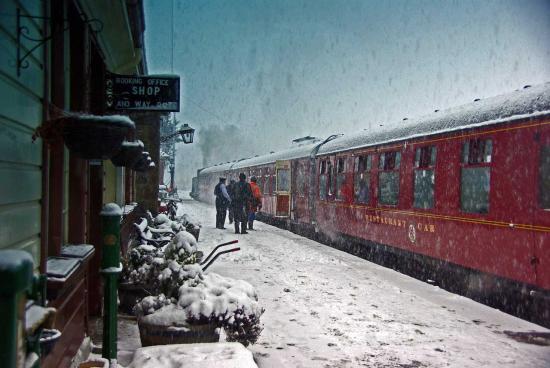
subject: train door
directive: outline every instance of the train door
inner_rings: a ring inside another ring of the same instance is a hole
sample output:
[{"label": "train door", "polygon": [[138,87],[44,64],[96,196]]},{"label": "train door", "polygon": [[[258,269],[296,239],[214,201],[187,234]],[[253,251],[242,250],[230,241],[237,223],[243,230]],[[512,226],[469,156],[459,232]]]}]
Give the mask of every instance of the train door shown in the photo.
[{"label": "train door", "polygon": [[296,160],[292,162],[292,178],[291,185],[292,189],[291,204],[291,218],[299,222],[308,223],[310,222],[309,213],[309,184],[308,180],[310,175],[309,168],[309,160]]},{"label": "train door", "polygon": [[276,206],[275,211],[276,217],[289,217],[291,208],[291,170],[290,161],[286,160],[277,160],[275,166],[275,177],[276,181],[275,190],[275,194],[276,198],[275,203]]},{"label": "train door", "polygon": [[535,257],[531,260],[535,270],[536,284],[546,289],[550,288],[550,125],[546,124],[540,126],[536,136],[536,140],[538,144],[537,168],[536,193],[537,193],[534,219],[535,249]]}]

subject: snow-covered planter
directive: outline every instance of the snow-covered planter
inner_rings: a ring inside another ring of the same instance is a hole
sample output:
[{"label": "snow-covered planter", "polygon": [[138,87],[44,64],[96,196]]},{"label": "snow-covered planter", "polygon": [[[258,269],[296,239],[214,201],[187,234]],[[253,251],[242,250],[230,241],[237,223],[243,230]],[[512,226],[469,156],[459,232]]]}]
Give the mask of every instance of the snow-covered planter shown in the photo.
[{"label": "snow-covered planter", "polygon": [[133,121],[127,117],[118,115],[106,116],[99,116],[71,113],[71,114],[47,121],[37,128],[32,138],[40,137],[49,142],[57,141],[62,136],[65,144],[71,153],[84,159],[109,159],[119,151],[124,140],[130,131],[135,131],[135,125]]},{"label": "snow-covered planter", "polygon": [[119,152],[114,155],[111,159],[112,163],[116,166],[122,166],[131,168],[136,165],[138,161],[142,158],[142,153],[144,149],[144,145],[142,141],[138,140],[136,141],[124,141],[121,146]]},{"label": "snow-covered planter", "polygon": [[[121,310],[130,313],[137,302],[148,295],[156,295],[163,293],[171,297],[177,297],[178,288],[188,279],[193,278],[202,271],[197,262],[202,258],[202,252],[197,251],[197,242],[192,235],[184,231],[179,231],[165,247],[158,248],[147,244],[133,245],[124,261],[122,279],[119,286]],[[172,221],[162,222],[163,218],[159,218],[160,225],[164,224],[169,228],[173,227]]]},{"label": "snow-covered planter", "polygon": [[205,323],[188,323],[186,317],[185,311],[177,306],[175,303],[169,303],[151,314],[145,315],[138,318],[138,324],[142,346],[194,343],[209,342],[219,342],[219,329],[215,322],[208,321]]},{"label": "snow-covered planter", "polygon": [[[192,277],[187,278],[179,289],[177,301],[172,298],[167,298],[163,295],[158,297],[147,297],[137,304],[135,309],[140,326],[140,333],[147,334],[149,324],[155,326],[151,332],[157,336],[164,335],[158,331],[164,330],[167,335],[174,336],[174,329],[183,329],[181,333],[187,328],[192,335],[198,329],[204,332],[214,327],[223,328],[227,336],[227,340],[240,342],[245,346],[256,342],[262,330],[260,318],[264,311],[258,304],[256,290],[248,283],[241,280],[235,280],[212,273],[205,275],[199,272]],[[194,326],[202,326],[193,330]]]},{"label": "snow-covered planter", "polygon": [[200,261],[198,258],[202,256],[202,253],[197,252],[197,241],[189,232],[185,231],[179,231],[174,237],[169,244],[165,247],[165,258],[168,260],[174,260],[181,264],[191,264],[196,263]]}]

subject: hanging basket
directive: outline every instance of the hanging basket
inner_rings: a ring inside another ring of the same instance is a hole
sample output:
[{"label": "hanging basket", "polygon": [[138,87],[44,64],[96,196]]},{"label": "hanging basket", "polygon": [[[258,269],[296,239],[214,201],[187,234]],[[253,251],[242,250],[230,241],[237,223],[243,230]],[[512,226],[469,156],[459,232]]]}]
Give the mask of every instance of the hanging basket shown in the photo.
[{"label": "hanging basket", "polygon": [[131,168],[135,166],[140,159],[142,158],[142,154],[144,149],[144,145],[142,141],[138,140],[139,141],[131,141],[133,142],[125,141],[123,142],[119,151],[111,159],[112,163],[116,166],[122,166]]},{"label": "hanging basket", "polygon": [[128,133],[135,130],[135,125],[129,118],[118,115],[108,116],[75,115],[64,117],[63,128],[63,138],[68,149],[75,155],[84,159],[109,159],[119,151],[124,140]]},{"label": "hanging basket", "polygon": [[131,168],[136,171],[143,172],[148,170],[155,166],[148,152],[143,152],[142,155],[141,159]]}]

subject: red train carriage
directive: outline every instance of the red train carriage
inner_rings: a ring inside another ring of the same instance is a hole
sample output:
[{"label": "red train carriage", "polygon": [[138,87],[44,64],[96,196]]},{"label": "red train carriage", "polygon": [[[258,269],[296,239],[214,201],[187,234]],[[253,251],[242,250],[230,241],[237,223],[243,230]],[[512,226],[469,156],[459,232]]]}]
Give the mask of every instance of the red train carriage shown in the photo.
[{"label": "red train carriage", "polygon": [[440,112],[375,133],[364,132],[350,136],[336,136],[277,153],[208,168],[199,173],[200,199],[212,200],[212,189],[220,174],[235,176],[240,172],[257,176],[264,195],[262,214],[264,219],[420,278],[434,280],[444,287],[545,325],[550,326],[550,111],[550,85],[549,83]]}]

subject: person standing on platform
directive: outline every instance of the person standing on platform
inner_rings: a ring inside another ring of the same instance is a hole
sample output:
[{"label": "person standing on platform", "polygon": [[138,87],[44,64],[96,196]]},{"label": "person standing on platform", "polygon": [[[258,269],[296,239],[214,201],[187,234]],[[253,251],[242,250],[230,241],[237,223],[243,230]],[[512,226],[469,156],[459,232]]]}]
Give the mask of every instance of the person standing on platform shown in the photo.
[{"label": "person standing on platform", "polygon": [[247,209],[252,199],[252,194],[250,184],[246,182],[246,175],[243,173],[239,173],[239,182],[235,183],[232,187],[232,201],[234,216],[234,221],[235,233],[247,234]]},{"label": "person standing on platform", "polygon": [[257,183],[257,178],[253,176],[250,181],[250,185],[252,194],[252,198],[248,210],[248,229],[254,230],[253,223],[255,219],[255,215],[257,211],[261,209],[262,205],[262,196],[261,191]]},{"label": "person standing on platform", "polygon": [[[236,181],[234,179],[230,179],[230,182],[228,186],[227,185],[227,190],[230,197],[234,197],[233,196],[232,192],[235,185],[236,185]],[[229,224],[232,224],[234,220],[234,207],[230,205],[228,208],[229,218]]]},{"label": "person standing on platform", "polygon": [[226,217],[227,209],[231,202],[231,199],[227,191],[225,184],[226,178],[220,177],[219,182],[216,186],[214,190],[214,194],[216,197],[215,203],[216,207],[216,228],[221,229],[225,229],[224,226]]}]

